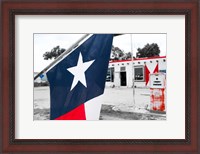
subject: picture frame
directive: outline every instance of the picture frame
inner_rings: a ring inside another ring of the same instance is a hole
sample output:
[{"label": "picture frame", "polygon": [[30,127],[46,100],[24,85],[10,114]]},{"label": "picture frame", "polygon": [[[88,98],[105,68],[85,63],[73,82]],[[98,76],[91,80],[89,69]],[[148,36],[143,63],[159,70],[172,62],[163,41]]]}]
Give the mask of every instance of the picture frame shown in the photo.
[{"label": "picture frame", "polygon": [[[97,1],[93,2],[89,1],[53,1],[49,0],[35,1],[18,1],[10,0],[1,2],[2,13],[1,46],[2,50],[0,58],[2,62],[0,66],[2,76],[1,77],[1,102],[0,106],[1,110],[1,128],[2,153],[38,152],[86,152],[94,152],[92,153],[101,152],[120,153],[124,152],[145,153],[153,153],[157,152],[162,153],[170,152],[179,153],[196,153],[200,152],[199,138],[200,130],[198,129],[200,124],[199,115],[200,108],[198,103],[199,99],[199,60],[198,46],[199,40],[198,30],[199,22],[198,16],[199,12],[199,1],[180,0],[174,1],[170,0],[163,2],[159,0],[156,4],[154,1],[145,2],[133,1],[129,0],[125,1],[118,0],[104,1]],[[185,86],[186,84],[185,97],[185,139],[15,139],[15,83],[15,44],[15,15],[64,15],[62,14],[69,15],[185,15],[185,59],[186,63],[185,68]]]}]

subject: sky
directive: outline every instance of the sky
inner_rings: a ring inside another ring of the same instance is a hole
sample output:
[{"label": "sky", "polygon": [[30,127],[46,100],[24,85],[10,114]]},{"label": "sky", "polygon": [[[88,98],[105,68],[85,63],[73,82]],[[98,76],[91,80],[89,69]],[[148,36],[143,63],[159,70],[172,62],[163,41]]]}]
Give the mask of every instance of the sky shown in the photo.
[{"label": "sky", "polygon": [[[54,59],[50,60],[44,60],[43,55],[46,51],[51,51],[51,49],[57,46],[61,46],[59,47],[67,49],[85,34],[34,34],[34,72],[39,72],[41,71],[52,62],[53,62]],[[126,52],[128,52],[132,51],[134,56],[136,56],[137,49],[139,48],[143,48],[147,43],[151,44],[152,43],[157,43],[161,51],[160,56],[166,56],[167,48],[166,37],[168,36],[165,34],[122,34],[124,35],[115,36],[113,40],[113,46],[118,47]]]}]

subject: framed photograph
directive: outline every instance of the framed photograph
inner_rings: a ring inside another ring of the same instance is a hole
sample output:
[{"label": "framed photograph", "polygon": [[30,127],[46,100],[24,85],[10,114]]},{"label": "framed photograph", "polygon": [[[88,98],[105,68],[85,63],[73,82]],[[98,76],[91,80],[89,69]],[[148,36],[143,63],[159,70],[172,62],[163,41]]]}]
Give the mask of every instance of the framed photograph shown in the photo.
[{"label": "framed photograph", "polygon": [[200,122],[198,117],[200,109],[198,103],[199,84],[198,75],[199,64],[198,43],[198,31],[199,21],[198,17],[199,7],[198,1],[157,1],[142,2],[136,1],[111,1],[103,2],[97,1],[93,2],[81,1],[20,1],[16,2],[11,0],[1,2],[2,13],[1,70],[2,74],[1,83],[1,116],[2,144],[1,153],[16,153],[25,152],[29,153],[46,152],[50,153],[63,152],[67,153],[74,152],[91,152],[95,153],[99,152],[118,153],[130,152],[139,153],[164,153],[168,152],[181,153],[196,153],[200,152],[198,127]]}]

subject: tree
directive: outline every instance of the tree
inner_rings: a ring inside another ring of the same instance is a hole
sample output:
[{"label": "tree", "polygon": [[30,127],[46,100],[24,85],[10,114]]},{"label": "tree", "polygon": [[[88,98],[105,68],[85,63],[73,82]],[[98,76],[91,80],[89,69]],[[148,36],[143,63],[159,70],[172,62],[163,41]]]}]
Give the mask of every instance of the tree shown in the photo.
[{"label": "tree", "polygon": [[132,59],[132,54],[133,53],[129,52],[127,53],[126,54],[126,60],[128,60]]},{"label": "tree", "polygon": [[111,56],[110,59],[113,60],[119,60],[122,56],[123,58],[124,53],[120,48],[112,46],[111,52]]},{"label": "tree", "polygon": [[[130,52],[125,53],[125,52],[118,47],[116,47],[112,46],[110,60],[131,60],[132,58],[132,53]],[[135,58],[134,56],[133,58]]]},{"label": "tree", "polygon": [[[118,47],[116,47],[112,46],[110,59],[113,60],[124,60],[131,59],[131,55],[132,56],[131,52],[126,53]],[[52,59],[53,58],[55,59],[64,52],[67,50],[63,48],[60,48],[60,46],[57,46],[55,47],[50,51],[47,51],[43,54],[44,60]]]},{"label": "tree", "polygon": [[160,51],[159,46],[155,43],[149,44],[149,43],[145,45],[142,49],[140,48],[136,49],[139,51],[136,53],[136,57],[139,58],[148,57],[152,57],[159,56],[160,55]]},{"label": "tree", "polygon": [[63,48],[60,48],[60,46],[57,46],[55,47],[50,51],[48,51],[43,54],[44,60],[46,60],[54,58],[55,59],[65,51],[67,50]]}]

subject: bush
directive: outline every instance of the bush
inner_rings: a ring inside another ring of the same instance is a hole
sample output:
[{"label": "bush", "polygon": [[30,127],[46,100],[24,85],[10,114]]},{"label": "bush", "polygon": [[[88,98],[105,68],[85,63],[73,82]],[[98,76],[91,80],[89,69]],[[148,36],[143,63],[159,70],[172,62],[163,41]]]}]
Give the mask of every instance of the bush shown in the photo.
[{"label": "bush", "polygon": [[34,82],[34,87],[40,87],[45,86],[49,86],[49,83],[47,82],[39,82],[41,83],[37,82]]}]

